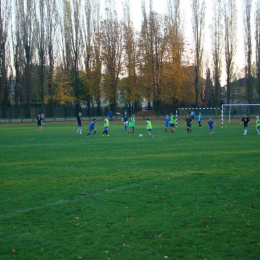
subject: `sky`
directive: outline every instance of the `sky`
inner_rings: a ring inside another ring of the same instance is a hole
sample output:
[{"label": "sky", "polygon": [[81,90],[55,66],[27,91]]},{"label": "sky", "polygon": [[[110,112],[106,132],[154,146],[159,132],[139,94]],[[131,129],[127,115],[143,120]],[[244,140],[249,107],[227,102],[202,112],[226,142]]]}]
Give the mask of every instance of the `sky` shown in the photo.
[{"label": "sky", "polygon": [[[243,0],[238,0],[236,1],[238,13],[237,15],[238,17],[238,31],[237,40],[238,38],[237,53],[235,59],[235,63],[238,70],[241,71],[245,63],[244,39],[244,34],[243,36],[244,28],[242,8],[242,4]],[[194,46],[193,43],[193,39],[192,24],[191,20],[192,16],[191,7],[191,0],[180,0],[181,8],[181,13],[183,17],[185,26],[185,38],[188,43],[190,43],[190,46]],[[205,36],[204,40],[205,60],[206,56],[210,61],[211,55],[211,33],[209,27],[212,22],[212,4],[213,0],[205,0],[206,5],[205,20]],[[132,14],[132,19],[135,26],[139,31],[142,17],[141,12],[141,0],[130,0],[131,10]],[[154,8],[155,11],[162,14],[167,13],[167,0],[153,0]],[[122,17],[122,9],[121,0],[115,0],[117,7],[118,18]],[[221,78],[222,84],[225,84],[225,71],[223,68],[222,79]],[[145,1],[149,4],[149,0]],[[252,13],[254,15],[254,7]],[[255,1],[253,0],[252,3]]]}]

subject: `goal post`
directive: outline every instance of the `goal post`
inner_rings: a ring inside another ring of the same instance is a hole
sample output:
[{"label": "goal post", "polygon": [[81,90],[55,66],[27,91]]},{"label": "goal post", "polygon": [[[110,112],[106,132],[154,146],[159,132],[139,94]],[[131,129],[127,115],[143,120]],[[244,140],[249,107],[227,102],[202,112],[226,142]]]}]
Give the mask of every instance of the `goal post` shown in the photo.
[{"label": "goal post", "polygon": [[[260,104],[222,104],[221,115],[221,127],[223,127],[225,115],[226,116],[228,117],[228,121],[230,124],[231,118],[231,117],[236,115],[241,116],[246,113],[252,115],[260,115]],[[251,112],[250,114],[249,109],[250,107]]]}]

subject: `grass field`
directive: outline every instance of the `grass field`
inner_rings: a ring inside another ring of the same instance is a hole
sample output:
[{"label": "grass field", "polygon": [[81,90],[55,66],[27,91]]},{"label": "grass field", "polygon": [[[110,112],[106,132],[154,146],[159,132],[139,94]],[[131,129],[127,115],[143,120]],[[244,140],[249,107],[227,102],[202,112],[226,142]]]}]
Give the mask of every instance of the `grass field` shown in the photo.
[{"label": "grass field", "polygon": [[[102,121],[97,124],[97,138],[86,138],[87,125],[83,125],[83,135],[76,135],[77,124],[44,124],[42,132],[36,132],[36,125],[0,125],[0,259],[102,259],[106,260],[173,259],[199,259],[204,260],[227,259],[259,259],[260,249],[260,175],[259,147],[260,137],[256,133],[254,125],[249,126],[248,136],[243,136],[243,127],[236,124],[225,125],[223,130],[218,123],[215,135],[210,135],[205,121],[202,130],[194,124],[192,134],[187,134],[184,124],[180,124],[175,133],[165,133],[163,123],[153,123],[154,139],[148,138],[143,124],[137,122],[135,135],[129,134],[123,130],[123,123],[110,123],[109,137],[100,136],[103,130]],[[139,133],[143,134],[142,138],[138,137]]]}]

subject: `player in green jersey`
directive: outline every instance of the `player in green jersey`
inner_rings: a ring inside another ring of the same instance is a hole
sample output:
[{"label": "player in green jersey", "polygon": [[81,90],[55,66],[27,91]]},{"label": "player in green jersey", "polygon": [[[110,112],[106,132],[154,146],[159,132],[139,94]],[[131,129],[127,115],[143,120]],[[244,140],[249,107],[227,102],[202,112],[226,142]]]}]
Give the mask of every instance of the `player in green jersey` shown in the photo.
[{"label": "player in green jersey", "polygon": [[108,135],[109,137],[108,132],[109,123],[108,116],[106,116],[104,120],[104,130],[102,135],[103,137],[105,133],[107,137]]},{"label": "player in green jersey", "polygon": [[256,130],[258,134],[259,136],[260,134],[260,121],[259,116],[256,116]]},{"label": "player in green jersey", "polygon": [[176,132],[175,131],[175,117],[172,112],[170,115],[170,128],[172,133]]},{"label": "player in green jersey", "polygon": [[149,119],[150,118],[146,118],[147,122],[146,120],[146,126],[147,132],[151,139],[152,137],[153,139],[153,136],[151,132],[152,130],[152,125]]},{"label": "player in green jersey", "polygon": [[135,116],[134,113],[130,119],[129,124],[129,129],[128,133],[132,132],[132,134],[134,134],[135,128]]}]

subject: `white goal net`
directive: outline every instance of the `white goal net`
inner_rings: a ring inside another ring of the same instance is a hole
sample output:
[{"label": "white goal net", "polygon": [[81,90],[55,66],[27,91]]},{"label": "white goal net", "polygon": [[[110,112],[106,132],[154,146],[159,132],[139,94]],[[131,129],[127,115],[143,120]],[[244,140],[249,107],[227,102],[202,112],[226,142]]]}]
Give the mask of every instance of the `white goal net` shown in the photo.
[{"label": "white goal net", "polygon": [[223,127],[224,121],[230,123],[232,118],[237,118],[241,117],[245,114],[247,114],[250,116],[256,115],[260,115],[260,104],[224,104],[222,105],[221,114],[221,127]]}]

